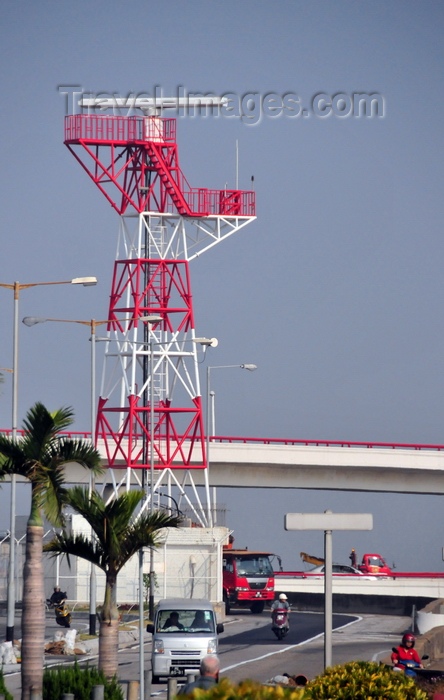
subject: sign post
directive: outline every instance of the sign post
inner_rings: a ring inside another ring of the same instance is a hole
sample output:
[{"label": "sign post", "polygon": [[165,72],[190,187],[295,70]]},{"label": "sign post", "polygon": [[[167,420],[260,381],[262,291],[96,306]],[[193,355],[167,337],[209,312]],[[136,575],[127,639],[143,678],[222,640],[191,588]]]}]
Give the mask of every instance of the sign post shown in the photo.
[{"label": "sign post", "polygon": [[332,530],[373,530],[373,514],[347,514],[335,513],[328,510],[323,513],[289,513],[284,516],[284,527],[286,531],[301,530],[324,530],[324,595],[325,599],[324,606],[324,668],[331,666],[332,660]]}]

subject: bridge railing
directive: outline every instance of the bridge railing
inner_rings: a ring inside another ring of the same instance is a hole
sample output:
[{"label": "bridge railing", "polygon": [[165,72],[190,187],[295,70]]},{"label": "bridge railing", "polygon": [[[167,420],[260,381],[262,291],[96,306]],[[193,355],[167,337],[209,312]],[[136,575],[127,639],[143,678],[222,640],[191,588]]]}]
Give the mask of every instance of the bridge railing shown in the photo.
[{"label": "bridge railing", "polygon": [[[403,572],[394,572],[390,575],[380,575],[377,577],[379,581],[402,579],[419,579],[436,578],[440,579],[444,578],[444,572]],[[324,577],[318,573],[312,573],[309,571],[274,571],[275,578],[282,579],[289,578],[318,580]],[[355,575],[339,573],[335,573],[333,578],[337,579],[354,580],[359,581],[362,577]],[[364,576],[363,580],[369,580]]]},{"label": "bridge railing", "polygon": [[[444,444],[410,443],[396,443],[372,441],[319,440],[313,439],[273,438],[231,436],[211,436],[209,439],[212,444],[238,444],[261,445],[316,447],[364,448],[371,449],[415,450],[444,451]],[[60,433],[60,436],[67,437],[74,439],[91,439],[91,431],[65,431]],[[0,433],[6,435],[12,435],[12,429],[0,429]],[[17,430],[18,435],[23,434],[23,430]]]},{"label": "bridge railing", "polygon": [[422,450],[430,450],[439,451],[444,450],[444,444],[402,443],[376,442],[360,441],[326,440],[305,439],[265,438],[222,436],[214,436],[209,438],[212,443],[249,444],[300,446],[355,448],[372,448]]}]

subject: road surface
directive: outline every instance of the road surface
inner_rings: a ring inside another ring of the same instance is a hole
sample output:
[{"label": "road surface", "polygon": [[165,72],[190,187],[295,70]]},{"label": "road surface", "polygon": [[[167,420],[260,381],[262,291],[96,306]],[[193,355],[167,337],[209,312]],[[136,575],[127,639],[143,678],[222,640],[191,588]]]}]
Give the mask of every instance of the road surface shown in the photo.
[{"label": "road surface", "polygon": [[[284,640],[278,641],[271,631],[271,621],[268,614],[254,615],[248,612],[238,611],[228,617],[225,623],[225,631],[219,638],[219,653],[222,671],[221,676],[230,678],[235,683],[247,678],[263,682],[283,673],[304,674],[310,679],[323,672],[324,663],[323,632],[323,615],[318,613],[292,612],[290,632]],[[402,634],[410,626],[410,619],[406,617],[334,615],[333,650],[333,665],[351,660],[369,660],[383,658],[399,640]],[[119,653],[119,678],[122,682],[140,679],[139,645],[135,644],[131,648],[121,649]],[[7,687],[17,700],[20,696],[20,673],[18,667],[17,672],[5,675]],[[147,635],[144,645],[145,651],[145,668],[150,669],[151,635]],[[76,628],[87,628],[87,613],[75,614]],[[166,682],[152,686],[152,696],[165,696]],[[62,629],[54,624],[48,612],[48,632]],[[46,658],[46,662],[60,663],[69,661],[64,657]]]}]

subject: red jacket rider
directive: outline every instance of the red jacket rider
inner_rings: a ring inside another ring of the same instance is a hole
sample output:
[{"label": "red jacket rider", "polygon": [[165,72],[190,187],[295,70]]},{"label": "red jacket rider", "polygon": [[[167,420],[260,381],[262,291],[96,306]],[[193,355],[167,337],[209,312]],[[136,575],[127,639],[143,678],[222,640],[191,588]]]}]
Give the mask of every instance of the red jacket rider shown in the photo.
[{"label": "red jacket rider", "polygon": [[406,633],[402,638],[401,645],[396,648],[396,652],[394,651],[391,656],[392,663],[396,669],[403,670],[404,666],[398,662],[403,660],[416,662],[422,669],[423,665],[417,651],[414,649],[415,637],[412,633]]}]

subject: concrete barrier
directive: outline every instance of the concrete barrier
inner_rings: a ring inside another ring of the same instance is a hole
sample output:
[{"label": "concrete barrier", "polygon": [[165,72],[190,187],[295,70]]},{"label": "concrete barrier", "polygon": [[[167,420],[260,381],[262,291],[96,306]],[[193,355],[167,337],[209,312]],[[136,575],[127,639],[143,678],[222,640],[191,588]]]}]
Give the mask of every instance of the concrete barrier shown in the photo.
[{"label": "concrete barrier", "polygon": [[444,600],[440,599],[430,603],[417,613],[417,627],[420,634],[424,634],[436,627],[444,626]]}]

